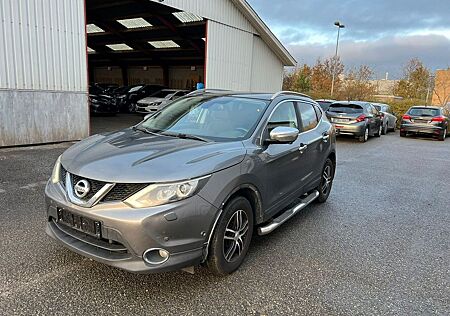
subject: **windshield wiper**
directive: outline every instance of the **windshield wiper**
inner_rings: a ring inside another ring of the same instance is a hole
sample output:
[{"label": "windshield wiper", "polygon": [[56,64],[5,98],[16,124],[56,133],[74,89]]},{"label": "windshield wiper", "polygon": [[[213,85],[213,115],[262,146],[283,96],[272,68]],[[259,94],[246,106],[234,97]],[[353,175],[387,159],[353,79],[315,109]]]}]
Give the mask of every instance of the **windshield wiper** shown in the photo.
[{"label": "windshield wiper", "polygon": [[139,131],[149,134],[151,134],[159,136],[158,131],[156,130],[149,129],[144,127],[134,126],[131,128],[136,131],[136,130]]},{"label": "windshield wiper", "polygon": [[175,133],[165,132],[160,134],[164,135],[171,136],[184,139],[191,139],[205,142],[209,142],[209,140],[205,138],[203,138],[199,136],[189,134],[181,133]]}]

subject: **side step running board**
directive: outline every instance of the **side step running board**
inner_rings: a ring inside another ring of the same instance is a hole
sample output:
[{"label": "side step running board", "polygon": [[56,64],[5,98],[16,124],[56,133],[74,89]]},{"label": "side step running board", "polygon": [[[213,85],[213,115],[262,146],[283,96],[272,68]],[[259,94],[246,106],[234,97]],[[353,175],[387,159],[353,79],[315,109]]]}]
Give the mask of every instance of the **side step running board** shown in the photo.
[{"label": "side step running board", "polygon": [[302,199],[300,203],[293,207],[288,209],[276,218],[266,225],[258,228],[258,235],[265,235],[270,233],[281,225],[296,214],[303,209],[313,201],[319,196],[319,191],[315,190],[306,197]]}]

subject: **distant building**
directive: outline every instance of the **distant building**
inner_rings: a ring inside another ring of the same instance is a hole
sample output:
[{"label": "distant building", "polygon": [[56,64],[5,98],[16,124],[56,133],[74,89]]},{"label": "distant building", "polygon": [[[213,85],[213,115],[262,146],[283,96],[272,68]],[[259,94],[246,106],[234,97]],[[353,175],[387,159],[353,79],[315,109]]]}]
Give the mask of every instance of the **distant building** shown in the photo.
[{"label": "distant building", "polygon": [[394,80],[382,79],[380,80],[371,80],[370,82],[375,88],[375,94],[376,95],[372,96],[381,101],[385,101],[386,102],[390,100],[398,99],[402,99],[402,98],[394,95],[394,92],[395,86],[398,82],[398,80]]},{"label": "distant building", "polygon": [[450,102],[450,68],[444,70],[437,70],[435,76],[434,89],[432,97],[432,104],[440,106],[447,104],[447,102]]}]

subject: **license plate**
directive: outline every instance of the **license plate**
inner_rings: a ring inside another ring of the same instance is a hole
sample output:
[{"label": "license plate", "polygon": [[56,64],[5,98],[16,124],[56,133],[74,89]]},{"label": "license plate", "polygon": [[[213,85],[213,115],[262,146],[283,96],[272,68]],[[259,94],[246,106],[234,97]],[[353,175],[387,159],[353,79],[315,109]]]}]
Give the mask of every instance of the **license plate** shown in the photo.
[{"label": "license plate", "polygon": [[100,238],[101,236],[101,226],[100,222],[78,215],[63,209],[58,209],[58,222],[74,229],[95,237]]},{"label": "license plate", "polygon": [[342,123],[347,123],[348,121],[348,119],[345,119],[335,118],[334,117],[333,122]]}]

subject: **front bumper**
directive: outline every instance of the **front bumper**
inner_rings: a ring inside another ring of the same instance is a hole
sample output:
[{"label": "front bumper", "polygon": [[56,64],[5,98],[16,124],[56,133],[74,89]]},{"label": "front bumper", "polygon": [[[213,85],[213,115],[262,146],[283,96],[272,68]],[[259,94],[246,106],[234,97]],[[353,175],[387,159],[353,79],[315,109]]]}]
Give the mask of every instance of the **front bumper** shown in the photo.
[{"label": "front bumper", "polygon": [[365,124],[366,123],[362,122],[360,123],[350,124],[332,123],[335,128],[337,136],[338,135],[349,135],[360,136],[364,135],[365,129]]},{"label": "front bumper", "polygon": [[[70,250],[95,260],[130,272],[145,273],[171,271],[198,264],[204,260],[209,234],[219,213],[218,209],[197,195],[182,201],[161,206],[142,209],[133,209],[122,202],[106,203],[101,203],[91,208],[85,208],[74,204],[67,200],[63,185],[48,183],[46,189],[47,217],[48,221],[46,231],[49,236],[55,239]],[[77,215],[82,216],[101,223],[101,237],[97,238],[78,231],[58,221],[58,209],[63,209]],[[167,250],[170,254],[169,259],[160,265],[149,264],[143,260],[143,253],[149,248],[161,248]]]},{"label": "front bumper", "polygon": [[136,107],[136,113],[147,114],[156,112],[158,110],[158,106],[157,106],[139,105],[139,103]]},{"label": "front bumper", "polygon": [[400,131],[409,133],[422,134],[429,134],[438,135],[442,134],[445,130],[445,128],[437,125],[421,124],[401,124],[400,129]]}]

